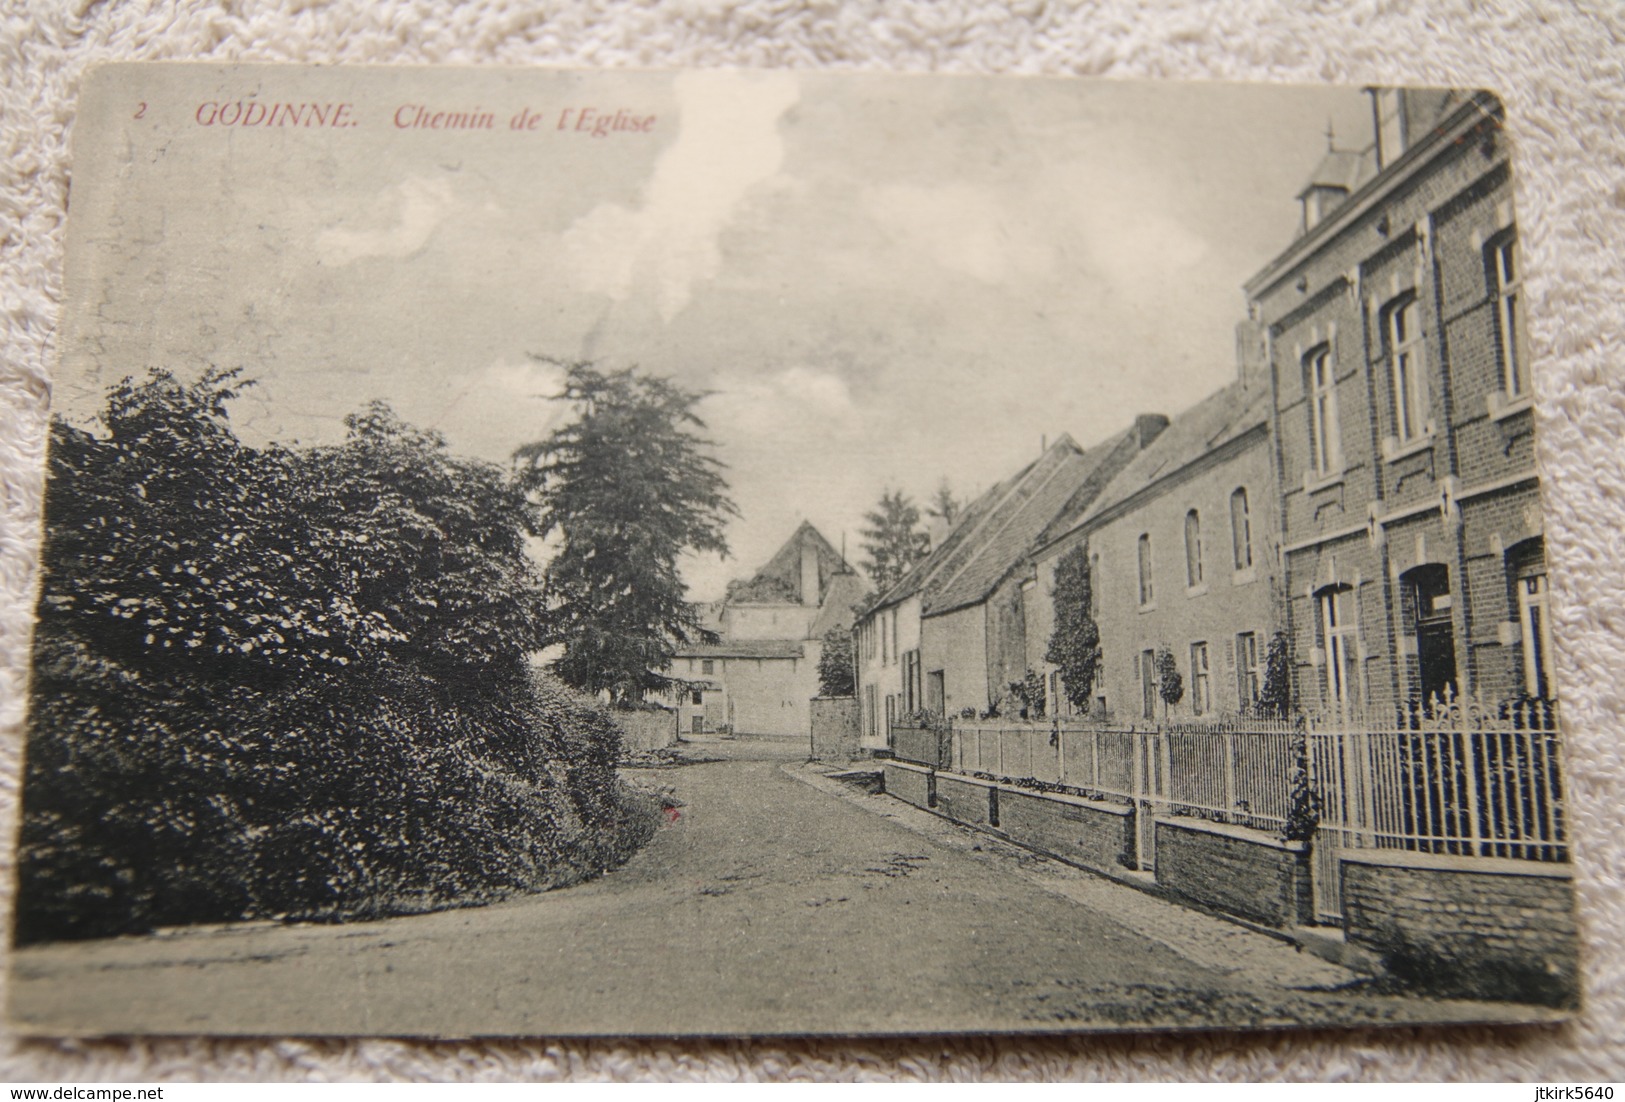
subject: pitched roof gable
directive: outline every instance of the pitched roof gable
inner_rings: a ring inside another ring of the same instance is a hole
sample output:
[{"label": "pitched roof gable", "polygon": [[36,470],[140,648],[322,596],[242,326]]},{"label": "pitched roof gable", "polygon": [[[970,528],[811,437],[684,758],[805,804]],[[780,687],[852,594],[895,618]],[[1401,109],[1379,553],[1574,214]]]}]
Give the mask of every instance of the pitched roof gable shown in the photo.
[{"label": "pitched roof gable", "polygon": [[1269,394],[1261,388],[1247,388],[1238,383],[1230,383],[1175,418],[1161,434],[1111,478],[1088,511],[1069,531],[1092,525],[1125,507],[1134,497],[1214,451],[1267,423],[1269,414]]},{"label": "pitched roof gable", "polygon": [[854,573],[850,566],[822,534],[809,522],[803,521],[791,536],[765,565],[749,578],[730,582],[726,600],[732,604],[802,604],[802,553],[804,547],[812,547],[817,557],[820,594],[827,593],[835,576]]}]

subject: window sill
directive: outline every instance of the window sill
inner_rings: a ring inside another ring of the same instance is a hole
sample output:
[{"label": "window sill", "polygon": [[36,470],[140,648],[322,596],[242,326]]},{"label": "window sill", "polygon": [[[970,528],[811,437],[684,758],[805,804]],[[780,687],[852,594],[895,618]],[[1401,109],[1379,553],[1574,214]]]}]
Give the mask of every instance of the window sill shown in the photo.
[{"label": "window sill", "polygon": [[1155,611],[1157,608],[1157,602],[1155,600],[1138,605],[1138,612],[1143,614]]},{"label": "window sill", "polygon": [[1188,586],[1185,592],[1187,598],[1199,597],[1208,593],[1209,588],[1206,582],[1202,582],[1192,586]]},{"label": "window sill", "polygon": [[1494,420],[1499,421],[1533,409],[1533,394],[1528,392],[1511,397],[1504,391],[1495,391],[1487,395],[1486,403],[1489,416]]},{"label": "window sill", "polygon": [[1257,579],[1257,572],[1256,565],[1242,569],[1233,572],[1232,581],[1233,586],[1240,586],[1254,583]]},{"label": "window sill", "polygon": [[1382,455],[1385,461],[1394,462],[1430,450],[1434,447],[1435,439],[1434,424],[1430,421],[1425,431],[1414,439],[1402,443],[1396,436],[1386,436],[1382,439],[1381,446]]},{"label": "window sill", "polygon": [[1323,473],[1318,473],[1311,470],[1306,470],[1303,475],[1303,489],[1306,494],[1311,494],[1341,485],[1344,481],[1345,471],[1339,469]]}]

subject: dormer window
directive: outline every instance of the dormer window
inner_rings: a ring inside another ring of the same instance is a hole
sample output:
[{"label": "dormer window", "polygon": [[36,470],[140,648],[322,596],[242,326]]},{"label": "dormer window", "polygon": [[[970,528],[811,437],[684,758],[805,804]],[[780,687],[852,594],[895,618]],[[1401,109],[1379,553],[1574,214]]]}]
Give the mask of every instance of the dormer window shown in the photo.
[{"label": "dormer window", "polygon": [[1386,167],[1402,155],[1406,147],[1406,131],[1405,104],[1402,90],[1392,88],[1378,88],[1372,90],[1377,142],[1376,150],[1378,169]]}]

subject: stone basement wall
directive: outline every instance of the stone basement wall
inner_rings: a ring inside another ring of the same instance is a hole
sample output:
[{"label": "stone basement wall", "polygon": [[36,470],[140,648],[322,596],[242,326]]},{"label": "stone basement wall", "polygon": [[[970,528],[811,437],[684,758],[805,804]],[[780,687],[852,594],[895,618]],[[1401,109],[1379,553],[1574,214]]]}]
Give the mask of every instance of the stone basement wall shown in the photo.
[{"label": "stone basement wall", "polygon": [[862,756],[859,746],[860,725],[858,700],[854,697],[813,697],[810,702],[811,750],[812,759],[816,761],[848,761]]},{"label": "stone basement wall", "polygon": [[621,729],[624,749],[628,752],[663,748],[674,743],[677,737],[675,713],[665,710],[653,711],[618,711],[613,713],[613,718]]},{"label": "stone basement wall", "polygon": [[1313,921],[1313,901],[1308,847],[1302,843],[1281,841],[1258,830],[1194,819],[1158,819],[1155,823],[1155,879],[1159,886],[1196,903],[1278,928],[1289,928]]},{"label": "stone basement wall", "polygon": [[1087,868],[1111,874],[1133,866],[1135,814],[1131,807],[1108,804],[1059,793],[1041,793],[1001,785],[999,794],[1000,830],[1012,840]]},{"label": "stone basement wall", "polygon": [[956,774],[937,772],[936,777],[936,812],[965,824],[977,826],[997,826],[995,809],[999,786],[993,782]]},{"label": "stone basement wall", "polygon": [[933,771],[913,763],[884,758],[881,763],[885,793],[963,824],[996,830],[1013,841],[1083,867],[1106,873],[1117,873],[1131,866],[1136,822],[1134,809],[1063,794],[1034,792],[963,775]]},{"label": "stone basement wall", "polygon": [[921,808],[930,808],[933,803],[934,778],[930,769],[911,763],[886,758],[882,762],[883,792]]},{"label": "stone basement wall", "polygon": [[1435,995],[1517,1001],[1569,1008],[1579,1007],[1578,941],[1570,866],[1503,859],[1470,859],[1440,855],[1397,853],[1343,857],[1341,866],[1345,932],[1349,942],[1380,952],[1389,973]]}]

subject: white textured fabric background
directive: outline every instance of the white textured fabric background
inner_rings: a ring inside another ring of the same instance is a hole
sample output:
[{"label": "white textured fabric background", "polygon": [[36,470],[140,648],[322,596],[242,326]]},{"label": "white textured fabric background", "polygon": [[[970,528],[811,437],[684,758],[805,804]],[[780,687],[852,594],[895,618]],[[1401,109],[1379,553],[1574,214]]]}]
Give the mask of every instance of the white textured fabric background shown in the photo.
[{"label": "white textured fabric background", "polygon": [[739,66],[1454,85],[1492,88],[1505,99],[1518,158],[1517,198],[1536,377],[1562,695],[1565,701],[1588,1006],[1570,1027],[1104,1037],[771,1042],[553,1041],[470,1043],[193,1039],[61,1044],[0,1037],[0,1079],[1129,1079],[1438,1079],[1591,1082],[1625,1079],[1624,831],[1618,829],[1625,789],[1625,449],[1625,406],[1619,336],[1625,315],[1625,5],[1609,0],[1590,5],[1429,0],[1340,4],[1257,0],[1169,3],[851,3],[811,0],[439,4],[418,0],[214,4],[55,3],[0,0],[0,682],[0,907],[10,908],[24,663],[43,465],[42,450],[58,311],[69,136],[83,67],[101,59],[492,63],[622,67]]}]

